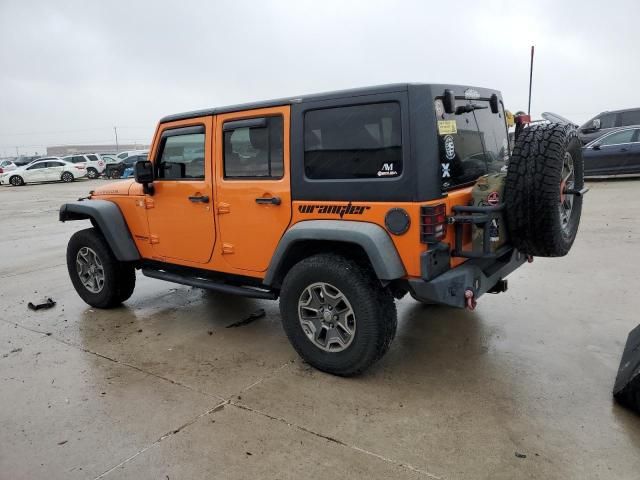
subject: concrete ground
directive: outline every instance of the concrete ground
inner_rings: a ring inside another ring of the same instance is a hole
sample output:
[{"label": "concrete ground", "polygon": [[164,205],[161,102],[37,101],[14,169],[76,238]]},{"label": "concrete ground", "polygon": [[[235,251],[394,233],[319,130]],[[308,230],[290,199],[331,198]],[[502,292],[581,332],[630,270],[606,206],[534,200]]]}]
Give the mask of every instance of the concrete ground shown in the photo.
[{"label": "concrete ground", "polygon": [[[222,296],[139,276],[136,291],[124,307],[109,311],[90,309],[73,291],[65,266],[65,246],[72,232],[87,225],[82,222],[58,223],[58,205],[86,194],[99,181],[0,188],[0,479],[366,478],[519,479],[637,479],[640,475],[640,417],[612,403],[611,390],[627,334],[640,320],[635,306],[640,285],[640,201],[638,180],[591,183],[578,239],[569,256],[559,259],[538,259],[511,275],[508,293],[484,296],[475,312],[420,305],[408,297],[399,302],[399,332],[389,353],[378,365],[359,378],[343,379],[317,372],[299,360],[281,329],[277,303]],[[46,295],[58,302],[54,309],[32,312],[26,304]],[[262,307],[267,317],[237,328],[225,328]]]}]

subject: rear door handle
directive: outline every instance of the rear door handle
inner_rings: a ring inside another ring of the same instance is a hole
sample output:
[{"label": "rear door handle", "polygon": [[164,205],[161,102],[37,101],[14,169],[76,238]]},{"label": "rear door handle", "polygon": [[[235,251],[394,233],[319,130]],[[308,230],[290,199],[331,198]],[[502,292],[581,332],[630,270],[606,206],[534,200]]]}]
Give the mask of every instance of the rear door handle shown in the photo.
[{"label": "rear door handle", "polygon": [[209,196],[189,196],[188,198],[191,202],[198,203],[209,203]]},{"label": "rear door handle", "polygon": [[255,199],[256,203],[261,204],[267,204],[280,205],[281,201],[280,197],[275,196],[273,197],[259,197]]}]

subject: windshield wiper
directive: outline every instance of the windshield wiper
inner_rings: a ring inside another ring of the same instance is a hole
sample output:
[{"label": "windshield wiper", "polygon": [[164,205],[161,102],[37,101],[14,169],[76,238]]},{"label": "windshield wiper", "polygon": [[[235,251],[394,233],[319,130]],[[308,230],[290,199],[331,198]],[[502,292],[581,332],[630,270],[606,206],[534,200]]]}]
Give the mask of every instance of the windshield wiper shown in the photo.
[{"label": "windshield wiper", "polygon": [[458,106],[456,109],[455,114],[458,115],[471,112],[475,110],[484,109],[489,108],[486,106],[484,106],[476,104],[469,104],[462,106]]}]

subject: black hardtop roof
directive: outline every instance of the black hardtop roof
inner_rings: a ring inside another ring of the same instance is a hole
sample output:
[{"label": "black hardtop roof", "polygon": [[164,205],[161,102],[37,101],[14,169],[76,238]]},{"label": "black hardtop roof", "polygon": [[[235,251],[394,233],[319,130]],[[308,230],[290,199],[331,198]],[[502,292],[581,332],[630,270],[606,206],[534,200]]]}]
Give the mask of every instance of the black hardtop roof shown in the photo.
[{"label": "black hardtop roof", "polygon": [[609,113],[622,113],[630,111],[640,110],[640,107],[636,107],[632,108],[628,108],[615,110],[607,110],[602,112],[597,115],[596,116]]},{"label": "black hardtop roof", "polygon": [[500,93],[496,91],[483,88],[458,85],[415,83],[396,83],[391,84],[372,86],[295,96],[270,100],[225,106],[192,111],[165,116],[159,121],[162,123],[223,113],[227,113],[246,110],[311,102],[378,94],[407,91],[410,86],[421,86],[428,87],[435,91],[443,91],[448,88],[454,90],[457,96],[462,96],[465,90],[470,88],[478,91],[482,97],[488,97],[492,93]]}]

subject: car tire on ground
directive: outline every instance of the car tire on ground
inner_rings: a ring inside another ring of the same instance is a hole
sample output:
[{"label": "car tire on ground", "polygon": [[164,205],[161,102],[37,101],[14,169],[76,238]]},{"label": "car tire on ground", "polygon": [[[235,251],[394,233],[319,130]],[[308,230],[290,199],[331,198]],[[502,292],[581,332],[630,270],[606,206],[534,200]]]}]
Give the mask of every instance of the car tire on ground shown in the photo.
[{"label": "car tire on ground", "polygon": [[74,181],[74,177],[72,173],[68,172],[63,172],[61,176],[61,180],[66,183],[72,182]]},{"label": "car tire on ground", "polygon": [[69,274],[75,289],[81,298],[88,304],[97,308],[111,308],[119,305],[131,296],[135,287],[135,269],[132,264],[118,261],[113,254],[101,233],[93,227],[76,232],[71,238],[67,248],[67,265]]},{"label": "car tire on ground", "polygon": [[576,237],[581,214],[582,196],[565,194],[567,189],[578,190],[583,189],[584,181],[583,174],[584,170],[581,143],[574,128],[568,125],[555,124],[530,125],[522,131],[516,140],[512,156],[509,163],[505,187],[506,220],[509,237],[516,248],[526,254],[534,256],[551,257],[563,256],[568,253]]},{"label": "car tire on ground", "polygon": [[9,178],[9,183],[13,186],[22,186],[25,184],[24,180],[21,176],[17,175],[14,175]]},{"label": "car tire on ground", "polygon": [[99,172],[94,168],[88,168],[87,171],[87,177],[90,179],[94,179],[98,177],[99,176]]},{"label": "car tire on ground", "polygon": [[361,373],[382,357],[388,349],[395,335],[397,324],[396,306],[392,294],[381,286],[370,269],[342,256],[331,254],[319,254],[307,258],[294,265],[284,279],[281,290],[280,305],[283,327],[293,347],[306,362],[321,371],[342,376],[351,376]]}]

